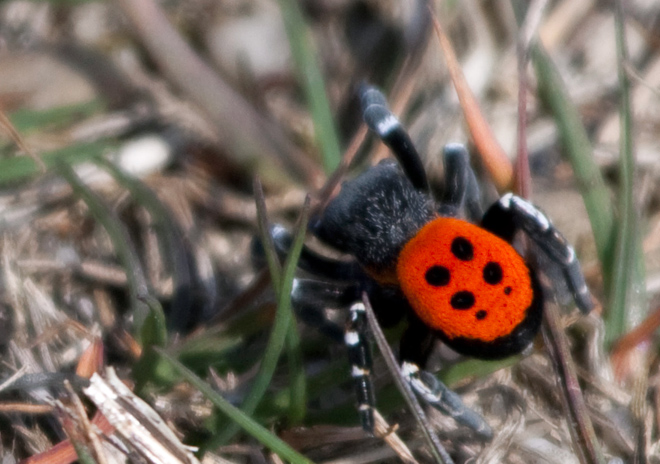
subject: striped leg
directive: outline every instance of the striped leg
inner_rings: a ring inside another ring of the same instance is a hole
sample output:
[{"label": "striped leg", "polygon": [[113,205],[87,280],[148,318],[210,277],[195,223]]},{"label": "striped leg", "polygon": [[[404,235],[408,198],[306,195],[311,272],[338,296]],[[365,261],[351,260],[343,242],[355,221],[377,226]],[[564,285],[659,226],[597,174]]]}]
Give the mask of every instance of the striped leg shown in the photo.
[{"label": "striped leg", "polygon": [[404,378],[408,381],[412,388],[424,401],[444,414],[454,419],[455,421],[472,429],[478,434],[485,439],[490,439],[493,435],[492,430],[482,416],[464,405],[459,395],[451,390],[430,373],[422,370],[414,363],[404,361],[401,366],[401,372]]},{"label": "striped leg", "polygon": [[516,230],[523,230],[537,246],[554,262],[560,267],[578,308],[584,313],[588,313],[593,307],[591,294],[587,286],[577,258],[573,249],[562,234],[555,228],[547,217],[531,203],[510,193],[505,195],[487,211],[482,224],[483,227],[508,241],[512,240]]},{"label": "striped leg", "polygon": [[451,417],[457,422],[470,428],[485,439],[491,439],[492,431],[481,415],[475,412],[464,405],[459,395],[450,390],[431,373],[423,370],[433,348],[434,333],[417,318],[411,318],[408,327],[404,333],[400,345],[401,366],[400,370],[402,377],[408,382],[414,392],[426,403],[445,414]]},{"label": "striped leg", "polygon": [[[363,277],[364,273],[356,262],[340,261],[320,255],[304,245],[298,263],[298,267],[303,270],[319,277],[323,277],[327,279],[341,281],[354,281]],[[274,245],[279,257],[283,261],[288,254],[293,240],[291,233],[284,227],[278,224],[273,224],[270,230]],[[252,255],[255,260],[260,263],[265,260],[263,246],[256,237],[252,244]]]},{"label": "striped leg", "polygon": [[350,308],[350,314],[345,333],[345,342],[347,346],[358,404],[359,414],[363,429],[369,433],[373,433],[374,423],[373,407],[375,403],[373,388],[370,375],[372,367],[372,357],[367,335],[368,326],[364,304],[356,301]]},{"label": "striped leg", "polygon": [[315,328],[321,333],[340,343],[344,338],[345,330],[342,326],[328,320],[325,313],[326,308],[345,308],[359,296],[359,287],[355,286],[308,279],[294,278],[291,296],[292,306],[297,316],[306,324]]},{"label": "striped leg", "polygon": [[407,177],[417,189],[428,192],[429,188],[427,177],[423,164],[408,134],[388,107],[384,95],[376,88],[363,83],[359,89],[364,121],[367,125],[392,151],[401,165]]}]

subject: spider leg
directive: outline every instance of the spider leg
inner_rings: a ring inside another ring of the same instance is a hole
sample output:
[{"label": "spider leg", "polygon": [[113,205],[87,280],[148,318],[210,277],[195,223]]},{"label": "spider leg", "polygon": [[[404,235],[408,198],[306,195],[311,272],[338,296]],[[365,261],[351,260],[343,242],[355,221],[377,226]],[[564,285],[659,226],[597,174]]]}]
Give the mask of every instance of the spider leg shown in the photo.
[{"label": "spider leg", "polygon": [[[382,303],[376,316],[380,324],[386,327],[393,326],[401,320],[401,305],[402,297],[391,293],[390,289],[381,287],[368,279],[356,284],[341,284],[297,278],[294,282],[292,293],[292,306],[301,320],[334,339],[346,343],[361,423],[364,430],[369,433],[373,433],[374,422],[373,411],[375,400],[371,378],[372,360],[371,350],[367,336],[368,326],[364,305],[359,299],[363,291],[369,293],[376,302]],[[329,307],[334,308],[349,307],[349,317],[344,328],[327,320],[324,310]]]},{"label": "spider leg", "polygon": [[465,209],[469,218],[475,221],[483,215],[480,199],[480,189],[474,172],[469,161],[469,155],[466,148],[463,144],[455,143],[445,145],[443,155],[445,174],[445,190],[441,208],[439,210],[440,215],[458,217]]},{"label": "spider leg", "polygon": [[505,195],[497,202],[489,208],[484,217],[482,227],[510,242],[518,229],[524,231],[537,246],[555,263],[559,266],[572,294],[574,300],[577,306],[583,313],[587,313],[592,309],[593,305],[591,294],[587,286],[574,250],[569,244],[563,235],[555,228],[547,217],[531,203],[510,193]]},{"label": "spider leg", "polygon": [[295,278],[293,284],[291,298],[292,306],[297,316],[306,324],[315,328],[323,334],[340,343],[344,340],[344,329],[339,325],[328,320],[325,314],[325,308],[342,308],[347,306],[357,299],[359,295],[359,287],[354,285],[344,285],[308,279]]},{"label": "spider leg", "polygon": [[[325,257],[311,250],[307,246],[303,246],[298,263],[299,268],[311,274],[328,279],[338,281],[354,281],[362,278],[364,274],[357,263],[353,262],[341,261]],[[292,243],[293,238],[289,231],[279,224],[274,224],[270,230],[274,245],[280,259],[284,260],[288,253]],[[263,248],[259,240],[254,240],[252,254],[257,257],[263,256]]]},{"label": "spider leg", "polygon": [[491,439],[493,435],[492,429],[481,415],[466,406],[459,395],[450,389],[429,372],[420,369],[415,363],[403,362],[401,366],[401,370],[402,374],[415,392],[427,403],[444,414],[450,417],[460,424],[468,427],[485,439]]},{"label": "spider leg", "polygon": [[[362,290],[361,285],[341,285],[327,282],[295,278],[293,284],[291,299],[293,308],[297,316],[307,324],[314,327],[325,335],[339,342],[343,341],[346,346],[357,400],[360,419],[363,429],[373,435],[374,427],[374,417],[373,410],[375,399],[371,378],[372,360],[371,350],[367,335],[368,326],[364,304],[359,300]],[[329,307],[339,308],[350,305],[348,320],[344,328],[326,318],[325,309]]]},{"label": "spider leg", "polygon": [[363,118],[369,129],[376,133],[381,140],[391,149],[402,167],[406,175],[417,189],[428,192],[429,188],[428,181],[423,164],[408,134],[388,107],[385,97],[378,89],[363,82],[358,90],[362,106]]},{"label": "spider leg", "polygon": [[[368,325],[364,304],[356,299],[363,288],[367,288],[373,295],[373,299],[384,303],[377,316],[387,326],[396,324],[399,318],[391,317],[392,305],[400,306],[406,302],[378,287],[369,288],[369,285],[339,285],[334,283],[296,278],[294,282],[292,293],[292,303],[297,315],[306,323],[317,328],[322,333],[336,340],[343,340],[347,348],[348,355],[361,424],[366,432],[373,433],[375,396],[371,378],[372,356],[368,338]],[[451,391],[431,373],[421,370],[433,347],[433,333],[416,318],[412,318],[401,342],[401,372],[414,390],[425,402],[462,424],[472,429],[485,439],[493,436],[490,428],[481,416],[464,405],[459,395]],[[351,303],[348,320],[344,330],[338,325],[327,320],[324,313],[326,307],[340,307]]]},{"label": "spider leg", "polygon": [[[364,305],[361,301],[357,301],[361,293],[358,286],[340,286],[324,282],[305,279],[294,279],[292,294],[292,305],[297,315],[306,323],[315,327],[322,333],[346,345],[358,406],[358,410],[362,426],[365,431],[372,434],[374,430],[374,418],[373,409],[375,402],[375,397],[371,379],[372,357],[367,334],[368,325]],[[325,307],[336,307],[341,304],[346,304],[349,299],[354,303],[350,305],[348,322],[344,328],[327,320],[324,313]]]},{"label": "spider leg", "polygon": [[374,420],[373,407],[375,403],[375,398],[371,379],[372,357],[367,335],[368,325],[364,303],[357,301],[350,308],[349,320],[347,324],[344,339],[347,348],[353,381],[358,403],[358,410],[363,429],[369,433],[373,433],[374,427]]},{"label": "spider leg", "polygon": [[413,390],[423,401],[444,414],[452,418],[458,423],[470,428],[486,440],[492,438],[493,431],[481,415],[464,405],[460,396],[451,390],[440,381],[430,372],[423,370],[424,365],[432,349],[433,335],[432,331],[425,326],[419,321],[413,318],[401,341],[401,373]]}]

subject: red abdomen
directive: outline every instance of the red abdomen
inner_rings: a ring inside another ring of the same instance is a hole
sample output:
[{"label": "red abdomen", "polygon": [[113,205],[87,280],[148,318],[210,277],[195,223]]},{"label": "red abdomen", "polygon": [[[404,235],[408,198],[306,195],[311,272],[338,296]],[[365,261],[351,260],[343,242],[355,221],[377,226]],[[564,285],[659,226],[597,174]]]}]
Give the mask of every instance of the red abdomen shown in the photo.
[{"label": "red abdomen", "polygon": [[427,224],[405,245],[398,258],[397,275],[401,288],[419,318],[428,326],[443,333],[450,339],[461,337],[487,342],[509,335],[523,322],[534,298],[534,292],[529,270],[523,259],[510,244],[482,228],[462,220],[451,218],[437,218]]}]

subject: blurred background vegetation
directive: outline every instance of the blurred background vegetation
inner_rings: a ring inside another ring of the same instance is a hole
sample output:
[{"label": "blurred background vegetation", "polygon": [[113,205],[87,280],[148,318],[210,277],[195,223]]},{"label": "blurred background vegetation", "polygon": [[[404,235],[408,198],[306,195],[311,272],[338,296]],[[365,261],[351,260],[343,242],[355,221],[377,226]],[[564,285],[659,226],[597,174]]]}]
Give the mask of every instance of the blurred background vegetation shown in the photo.
[{"label": "blurred background vegetation", "polygon": [[[336,189],[337,182],[390,155],[364,132],[354,89],[363,79],[382,87],[422,154],[435,191],[442,192],[441,146],[453,140],[470,144],[486,202],[493,202],[505,187],[516,188],[542,208],[575,247],[598,304],[589,317],[578,315],[562,287],[548,274],[548,304],[568,305],[555,322],[569,342],[555,340],[549,328],[530,355],[495,364],[463,359],[439,346],[433,361],[440,377],[490,422],[497,436],[488,444],[440,414],[429,410],[431,424],[455,462],[490,463],[660,462],[660,382],[657,359],[660,280],[660,3],[652,0],[555,0],[551,1],[473,0],[440,3],[411,0],[114,0],[0,1],[0,253],[0,353],[0,451],[3,463],[134,462],[429,462],[434,459],[380,356],[374,362],[379,410],[396,429],[400,442],[369,437],[360,430],[345,351],[292,317],[288,299],[296,255],[269,270],[251,261],[251,242],[268,220],[285,224],[303,240],[306,195],[310,194],[312,214]],[[479,138],[471,134],[430,17],[433,10],[453,45],[461,71],[506,158],[493,168]],[[584,392],[584,403],[562,393],[578,384]],[[395,347],[400,328],[385,334]],[[561,370],[575,359],[574,377]]]}]

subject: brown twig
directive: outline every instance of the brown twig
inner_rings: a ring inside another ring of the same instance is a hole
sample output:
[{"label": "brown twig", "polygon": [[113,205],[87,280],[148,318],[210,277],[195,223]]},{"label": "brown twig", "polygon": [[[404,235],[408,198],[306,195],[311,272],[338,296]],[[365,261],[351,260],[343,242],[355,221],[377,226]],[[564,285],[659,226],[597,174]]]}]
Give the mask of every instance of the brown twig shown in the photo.
[{"label": "brown twig", "polygon": [[379,325],[367,294],[365,292],[362,297],[370,330],[374,337],[381,353],[391,373],[396,385],[415,417],[433,456],[436,462],[443,464],[453,464],[453,460],[439,440],[428,420],[423,409],[409,384],[403,378],[399,369],[398,363]]},{"label": "brown twig", "polygon": [[42,159],[29,148],[21,135],[16,129],[12,123],[2,110],[0,110],[0,126],[4,128],[5,131],[18,148],[33,160],[41,172],[46,172],[47,168]]},{"label": "brown twig", "polygon": [[611,353],[611,360],[615,376],[619,381],[625,376],[629,366],[626,360],[633,349],[642,343],[649,340],[651,336],[655,333],[660,325],[660,306],[654,310],[637,326],[618,339],[614,344]]},{"label": "brown twig", "polygon": [[516,192],[524,198],[531,199],[532,191],[532,186],[527,143],[527,100],[528,82],[527,69],[530,57],[530,45],[538,28],[547,0],[534,0],[529,6],[526,18],[521,26],[517,43],[518,79],[518,115],[516,167],[515,171],[516,179]]},{"label": "brown twig", "polygon": [[586,464],[605,464],[605,460],[597,440],[584,400],[570,352],[566,335],[561,325],[559,312],[556,304],[546,303],[544,310],[542,331],[544,340],[554,366],[554,370],[558,374],[565,401],[565,407],[569,420],[569,427],[576,451],[581,463]]},{"label": "brown twig", "polygon": [[503,192],[509,190],[513,183],[513,167],[506,154],[495,138],[489,125],[480,109],[478,101],[468,85],[450,41],[446,35],[440,23],[431,10],[436,34],[448,66],[449,73],[457,93],[464,116],[475,145],[485,167],[489,173],[498,191]]},{"label": "brown twig", "polygon": [[38,414],[49,414],[53,412],[54,408],[52,405],[42,404],[16,403],[0,403],[0,413],[11,414],[16,414],[16,413],[33,415]]}]

